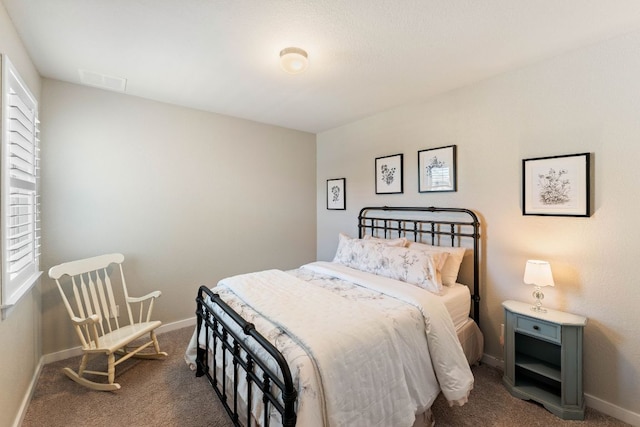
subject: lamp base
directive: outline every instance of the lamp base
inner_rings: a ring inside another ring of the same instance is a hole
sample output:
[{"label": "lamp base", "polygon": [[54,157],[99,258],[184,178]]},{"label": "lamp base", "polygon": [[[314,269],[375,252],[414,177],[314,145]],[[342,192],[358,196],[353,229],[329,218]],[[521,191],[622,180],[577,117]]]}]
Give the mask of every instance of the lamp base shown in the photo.
[{"label": "lamp base", "polygon": [[541,292],[541,287],[536,285],[534,291],[532,295],[536,300],[535,305],[531,307],[531,310],[540,313],[546,313],[547,311],[546,309],[542,307],[542,305],[541,300],[544,299],[544,295],[542,291]]}]

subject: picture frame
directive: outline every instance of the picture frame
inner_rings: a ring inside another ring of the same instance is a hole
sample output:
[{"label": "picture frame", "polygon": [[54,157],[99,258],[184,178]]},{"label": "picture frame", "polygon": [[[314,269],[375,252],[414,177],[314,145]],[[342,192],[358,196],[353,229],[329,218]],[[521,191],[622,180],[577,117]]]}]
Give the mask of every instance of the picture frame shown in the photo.
[{"label": "picture frame", "polygon": [[457,191],[456,145],[446,146],[428,149],[418,151],[418,191],[421,193],[436,192],[453,192]]},{"label": "picture frame", "polygon": [[590,188],[590,153],[580,153],[567,155],[522,159],[522,209],[523,215],[589,217],[591,213]]},{"label": "picture frame", "polygon": [[376,194],[398,194],[403,193],[403,154],[397,154],[388,156],[375,158],[375,188]]},{"label": "picture frame", "polygon": [[338,178],[334,179],[327,179],[327,210],[346,210],[346,178]]}]

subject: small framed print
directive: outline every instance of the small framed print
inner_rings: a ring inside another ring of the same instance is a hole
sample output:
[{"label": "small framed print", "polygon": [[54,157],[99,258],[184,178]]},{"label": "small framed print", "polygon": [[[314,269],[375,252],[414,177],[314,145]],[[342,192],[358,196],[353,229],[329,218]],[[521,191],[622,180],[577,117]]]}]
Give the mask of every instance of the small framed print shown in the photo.
[{"label": "small framed print", "polygon": [[327,179],[327,210],[346,210],[346,178],[340,178],[336,179]]},{"label": "small framed print", "polygon": [[380,157],[375,159],[375,186],[376,194],[394,194],[403,193],[403,173],[402,169],[403,165],[403,154],[397,154],[395,155]]},{"label": "small framed print", "polygon": [[422,150],[418,152],[419,192],[452,192],[457,191],[456,174],[456,144],[448,146]]},{"label": "small framed print", "polygon": [[578,217],[590,217],[590,153],[577,154],[537,158],[523,159],[522,163],[523,173],[522,191],[523,203],[523,215],[571,216]]}]

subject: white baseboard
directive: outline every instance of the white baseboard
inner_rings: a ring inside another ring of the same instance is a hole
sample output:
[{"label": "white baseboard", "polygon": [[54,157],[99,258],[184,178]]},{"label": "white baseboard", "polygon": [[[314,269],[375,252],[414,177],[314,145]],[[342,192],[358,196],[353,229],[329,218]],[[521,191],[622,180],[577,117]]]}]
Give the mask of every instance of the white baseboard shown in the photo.
[{"label": "white baseboard", "polygon": [[[602,413],[637,427],[640,427],[640,414],[622,408],[589,394],[584,394],[586,406],[594,409]],[[504,371],[504,361],[488,354],[483,354],[481,362]]]},{"label": "white baseboard", "polygon": [[503,360],[487,354],[483,354],[483,356],[481,360],[481,362],[493,367],[501,370],[504,371],[504,364]]},{"label": "white baseboard", "polygon": [[82,354],[82,350],[81,346],[77,346],[69,349],[63,350],[56,352],[47,354],[42,356],[41,361],[42,364],[45,365],[52,363],[72,357],[79,356]]},{"label": "white baseboard", "polygon": [[[42,357],[41,362],[44,365],[66,359],[68,358],[82,355],[82,349],[80,345],[69,349],[47,354]],[[157,330],[158,335],[180,329],[182,328],[196,325],[196,317],[194,317],[162,325]]]},{"label": "white baseboard", "polygon": [[23,421],[25,416],[32,397],[35,390],[36,385],[41,373],[43,366],[43,358],[41,358],[35,370],[27,390],[24,396],[18,411],[12,427],[20,427]]},{"label": "white baseboard", "polygon": [[633,426],[640,426],[640,414],[622,408],[589,394],[585,393],[585,402],[587,406],[605,414],[632,425]]},{"label": "white baseboard", "polygon": [[194,317],[162,325],[157,329],[157,333],[160,334],[180,329],[187,327],[195,327],[197,318],[198,317]]}]

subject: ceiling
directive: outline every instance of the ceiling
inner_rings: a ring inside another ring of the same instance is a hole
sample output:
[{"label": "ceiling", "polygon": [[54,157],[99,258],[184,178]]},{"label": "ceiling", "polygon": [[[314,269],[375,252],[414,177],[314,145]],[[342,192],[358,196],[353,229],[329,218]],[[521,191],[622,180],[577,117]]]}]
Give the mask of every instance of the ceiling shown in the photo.
[{"label": "ceiling", "polygon": [[[310,132],[318,133],[400,105],[408,104],[550,57],[640,28],[640,0],[215,0],[2,0],[36,67],[44,77],[81,84],[80,70],[126,79],[126,94]],[[279,50],[291,46],[301,47],[309,52],[310,68],[301,75],[288,75],[278,67]]]}]

